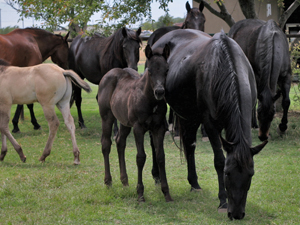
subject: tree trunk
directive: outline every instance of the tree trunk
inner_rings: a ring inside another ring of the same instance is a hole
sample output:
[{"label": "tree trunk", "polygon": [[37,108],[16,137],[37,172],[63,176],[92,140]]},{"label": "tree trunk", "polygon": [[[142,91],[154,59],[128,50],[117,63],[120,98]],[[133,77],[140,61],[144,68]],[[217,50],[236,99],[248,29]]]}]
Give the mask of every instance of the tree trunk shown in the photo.
[{"label": "tree trunk", "polygon": [[286,23],[286,22],[291,15],[300,4],[300,0],[295,0],[286,11],[283,12],[279,19],[279,25],[281,29],[283,29]]},{"label": "tree trunk", "polygon": [[256,19],[258,18],[255,10],[255,5],[254,0],[239,0],[240,7],[245,17],[245,18],[250,19]]}]

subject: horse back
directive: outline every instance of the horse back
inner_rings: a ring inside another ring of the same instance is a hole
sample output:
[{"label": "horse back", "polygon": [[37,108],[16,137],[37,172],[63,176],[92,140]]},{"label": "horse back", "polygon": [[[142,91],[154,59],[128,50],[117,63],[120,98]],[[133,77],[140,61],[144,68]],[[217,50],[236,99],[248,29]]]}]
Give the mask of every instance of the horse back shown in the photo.
[{"label": "horse back", "polygon": [[83,37],[79,34],[72,42],[69,52],[69,67],[79,74],[81,78],[85,78],[94,84],[99,84],[102,77],[108,70],[106,70],[100,65],[101,61],[105,61],[105,58],[103,58],[103,53],[105,38],[101,37]]},{"label": "horse back", "polygon": [[11,33],[4,35],[0,35],[0,58],[1,58],[7,61],[13,66],[22,66],[20,67],[31,66],[36,65],[42,63],[42,56],[39,50],[37,43],[34,38],[30,36],[24,35],[18,32],[11,32]]},{"label": "horse back", "polygon": [[155,30],[150,36],[148,40],[148,44],[151,46],[159,39],[164,35],[169,32],[175,30],[180,29],[180,27],[176,26],[170,26],[166,27],[162,27]]}]

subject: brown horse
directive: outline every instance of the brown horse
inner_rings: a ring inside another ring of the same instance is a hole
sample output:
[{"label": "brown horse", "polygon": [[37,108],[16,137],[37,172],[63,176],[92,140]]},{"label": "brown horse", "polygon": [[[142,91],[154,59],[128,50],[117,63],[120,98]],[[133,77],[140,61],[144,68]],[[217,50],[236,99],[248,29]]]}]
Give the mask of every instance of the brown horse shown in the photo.
[{"label": "brown horse", "polygon": [[80,152],[77,146],[75,135],[75,127],[73,118],[70,113],[70,105],[69,105],[72,92],[72,86],[71,81],[89,93],[91,90],[88,84],[81,79],[76,73],[70,70],[65,70],[53,64],[42,64],[30,67],[23,67],[7,66],[4,61],[0,61],[0,117],[0,128],[2,140],[2,145],[0,159],[2,162],[7,152],[6,136],[8,138],[19,155],[21,160],[25,162],[26,158],[21,147],[11,134],[8,127],[10,116],[10,112],[12,104],[30,104],[34,102],[39,102],[42,106],[45,116],[49,126],[49,136],[43,153],[39,160],[44,162],[46,157],[50,154],[54,138],[56,134],[59,125],[59,121],[55,112],[55,104],[63,115],[64,121],[71,135],[74,157],[74,164],[79,164],[80,162],[79,156]]},{"label": "brown horse", "polygon": [[[41,63],[47,59],[47,58],[51,57],[52,61],[64,69],[68,69],[68,45],[67,40],[69,33],[64,37],[60,35],[56,35],[52,33],[45,30],[34,28],[27,28],[25,29],[16,29],[9,33],[4,35],[0,35],[0,58],[10,63],[10,65],[15,66],[23,67],[36,65]],[[18,126],[18,122],[23,105],[18,105],[15,115],[13,119],[13,123],[14,127],[12,132],[16,133],[20,131]],[[33,105],[31,103],[28,107],[30,111],[31,117],[31,121],[34,126],[34,129],[39,129],[40,125],[38,124],[34,115],[33,109]]]},{"label": "brown horse", "polygon": [[157,159],[160,174],[161,184],[161,188],[167,202],[172,200],[169,191],[165,169],[165,160],[163,144],[164,135],[166,130],[165,117],[167,107],[164,98],[166,77],[168,70],[168,66],[167,59],[169,55],[169,46],[165,45],[164,49],[158,49],[154,53],[148,44],[145,51],[148,62],[148,68],[141,77],[135,70],[128,68],[123,69],[117,68],[110,70],[102,79],[99,85],[98,98],[99,109],[102,121],[102,136],[101,140],[105,166],[105,178],[104,180],[106,185],[111,185],[112,179],[110,172],[109,157],[112,142],[111,141],[112,126],[116,118],[120,123],[120,129],[117,135],[116,140],[119,157],[120,173],[121,180],[124,186],[128,185],[128,178],[126,170],[125,159],[124,153],[126,144],[126,139],[130,132],[132,126],[134,129],[134,133],[137,150],[137,156],[136,161],[138,169],[138,182],[137,187],[138,201],[145,201],[143,194],[144,192],[144,186],[142,180],[142,173],[146,158],[144,147],[144,135],[147,130],[151,131],[156,154],[153,156]]}]

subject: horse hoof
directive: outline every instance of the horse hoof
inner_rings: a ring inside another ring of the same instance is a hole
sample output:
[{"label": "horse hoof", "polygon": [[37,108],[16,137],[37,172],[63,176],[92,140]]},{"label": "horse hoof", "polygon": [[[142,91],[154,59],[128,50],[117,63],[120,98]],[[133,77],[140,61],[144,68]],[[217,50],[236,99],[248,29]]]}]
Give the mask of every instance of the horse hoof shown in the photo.
[{"label": "horse hoof", "polygon": [[203,190],[201,188],[197,188],[191,187],[190,193],[191,192],[201,192]]},{"label": "horse hoof", "polygon": [[74,165],[80,165],[80,161],[79,160],[75,160],[74,163]]},{"label": "horse hoof", "polygon": [[145,202],[145,200],[144,196],[140,196],[138,199],[138,202],[142,202],[141,203]]},{"label": "horse hoof", "polygon": [[170,195],[166,196],[165,197],[166,202],[173,202],[174,201]]},{"label": "horse hoof", "polygon": [[208,142],[209,140],[209,138],[207,137],[202,137],[202,142]]},{"label": "horse hoof", "polygon": [[225,203],[221,205],[218,207],[218,212],[221,213],[227,213],[227,203]]},{"label": "horse hoof", "polygon": [[282,131],[278,128],[280,127],[277,127],[277,131],[278,135],[282,136],[285,135],[286,132],[284,131]]},{"label": "horse hoof", "polygon": [[21,133],[19,129],[14,129],[13,128],[12,133]]},{"label": "horse hoof", "polygon": [[34,126],[34,130],[41,130],[41,126],[40,125],[38,126]]}]

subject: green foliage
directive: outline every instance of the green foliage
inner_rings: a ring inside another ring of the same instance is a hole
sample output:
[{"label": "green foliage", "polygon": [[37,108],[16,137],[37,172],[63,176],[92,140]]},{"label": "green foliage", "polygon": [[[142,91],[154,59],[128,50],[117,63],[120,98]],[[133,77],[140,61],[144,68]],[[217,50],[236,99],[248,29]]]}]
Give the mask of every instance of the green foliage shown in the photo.
[{"label": "green foliage", "polygon": [[171,16],[168,13],[163,16],[159,17],[157,22],[156,22],[153,20],[149,20],[142,24],[142,30],[155,30],[161,27],[170,26],[171,26],[176,23],[180,23],[184,21],[184,18],[177,17],[175,18]]},{"label": "green foliage", "polygon": [[[67,23],[78,26],[81,30],[85,30],[87,23],[92,15],[95,13],[101,13],[101,17],[98,22],[103,27],[111,26],[114,28],[119,28],[125,25],[133,24],[145,18],[151,18],[151,7],[150,7],[152,0],[144,0],[140,1],[134,0],[117,0],[109,1],[87,0],[33,0],[7,0],[9,4],[18,9],[20,16],[29,17],[33,17],[37,20],[45,20],[43,27],[54,30],[55,29],[62,24]],[[167,4],[173,0],[159,0],[162,9],[167,10]],[[79,33],[79,30],[75,31]]]},{"label": "green foliage", "polygon": [[6,34],[14,30],[15,29],[20,28],[17,26],[12,26],[14,27],[7,26],[9,27],[1,28],[0,30],[0,34]]},{"label": "green foliage", "polygon": [[[298,82],[299,82],[300,76],[300,67],[299,63],[300,57],[300,43],[298,39],[294,39],[296,40],[291,44],[290,54],[291,60],[292,76],[292,80]],[[299,105],[300,105],[300,86],[296,86],[299,88],[294,92],[296,92],[293,98],[294,102]]]}]

